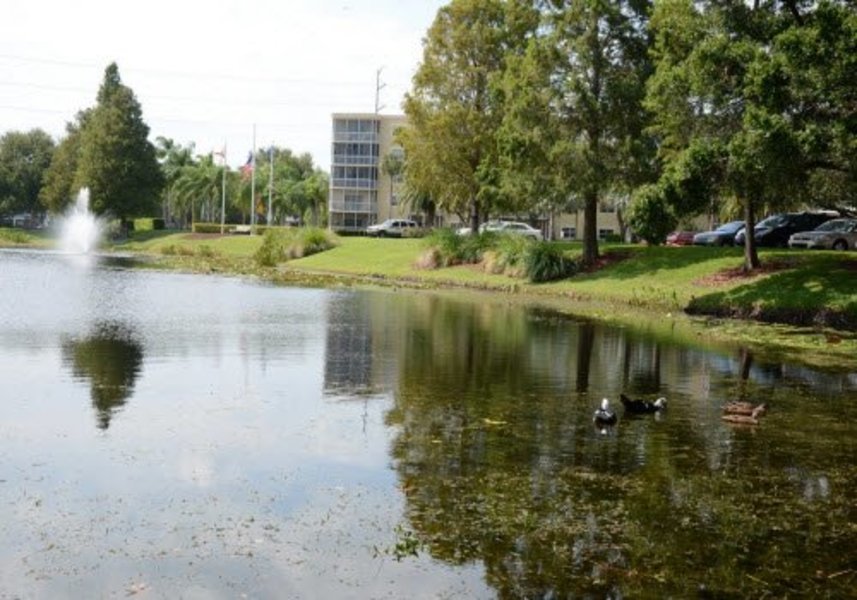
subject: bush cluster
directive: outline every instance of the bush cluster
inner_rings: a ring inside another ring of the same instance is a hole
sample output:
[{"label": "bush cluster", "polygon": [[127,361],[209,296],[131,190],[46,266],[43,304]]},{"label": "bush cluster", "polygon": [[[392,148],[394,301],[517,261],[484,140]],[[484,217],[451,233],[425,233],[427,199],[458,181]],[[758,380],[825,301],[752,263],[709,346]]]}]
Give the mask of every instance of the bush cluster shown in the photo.
[{"label": "bush cluster", "polygon": [[549,242],[537,242],[523,236],[511,235],[500,235],[488,232],[477,235],[462,236],[449,229],[439,229],[434,231],[425,239],[429,249],[418,259],[417,266],[421,268],[437,268],[465,264],[481,263],[486,270],[493,273],[501,273],[515,277],[525,277],[532,282],[544,282],[563,278],[574,274],[577,270],[577,262],[567,257],[563,249]]},{"label": "bush cluster", "polygon": [[274,266],[281,262],[307,256],[327,250],[337,245],[337,240],[335,235],[325,229],[310,227],[305,228],[285,229],[277,229],[271,228],[266,231],[261,245],[254,257],[259,266]]}]

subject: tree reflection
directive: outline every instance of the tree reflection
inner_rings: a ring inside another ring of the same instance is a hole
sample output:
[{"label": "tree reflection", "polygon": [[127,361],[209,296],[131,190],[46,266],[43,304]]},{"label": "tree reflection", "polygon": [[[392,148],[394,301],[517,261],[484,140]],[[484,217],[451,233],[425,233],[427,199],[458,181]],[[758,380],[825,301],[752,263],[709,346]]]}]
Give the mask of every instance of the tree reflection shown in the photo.
[{"label": "tree reflection", "polygon": [[96,324],[91,334],[83,339],[70,341],[63,344],[64,360],[70,364],[75,377],[89,380],[93,405],[96,411],[97,427],[104,430],[108,429],[112,417],[130,396],[143,362],[143,347],[135,338],[132,331],[122,324],[102,322]]},{"label": "tree reflection", "polygon": [[[478,561],[485,566],[487,580],[500,597],[693,597],[700,593],[727,596],[816,594],[829,584],[826,576],[850,573],[845,548],[857,540],[857,534],[841,530],[853,512],[847,491],[857,482],[857,469],[842,455],[840,468],[794,470],[793,465],[828,465],[829,447],[814,442],[832,429],[829,416],[809,436],[796,439],[790,428],[808,432],[806,425],[731,432],[715,415],[708,424],[699,421],[711,412],[707,401],[676,403],[659,425],[651,418],[621,421],[614,436],[600,436],[592,430],[589,387],[614,381],[643,393],[655,392],[689,369],[705,374],[703,354],[649,340],[607,338],[597,326],[537,318],[533,314],[495,306],[436,303],[410,315],[402,334],[398,388],[387,422],[397,428],[391,452],[406,502],[407,527],[434,558],[456,564]],[[575,390],[541,383],[543,361],[564,366]],[[715,470],[705,458],[714,451],[725,453]],[[826,565],[824,579],[817,579],[817,565]],[[843,592],[847,583],[840,579],[833,590]],[[808,564],[806,554],[819,557]]]}]

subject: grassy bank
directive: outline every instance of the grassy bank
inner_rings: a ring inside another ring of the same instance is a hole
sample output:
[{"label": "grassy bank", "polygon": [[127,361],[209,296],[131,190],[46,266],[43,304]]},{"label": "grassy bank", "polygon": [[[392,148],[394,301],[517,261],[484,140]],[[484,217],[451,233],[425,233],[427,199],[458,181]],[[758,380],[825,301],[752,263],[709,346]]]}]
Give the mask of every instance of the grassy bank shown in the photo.
[{"label": "grassy bank", "polygon": [[[263,241],[260,236],[227,236],[165,232],[140,233],[110,249],[149,255],[155,267],[201,272],[245,274],[280,282],[311,285],[352,284],[392,285],[419,288],[484,290],[505,294],[509,301],[537,302],[628,326],[662,326],[673,332],[676,327],[688,327],[687,337],[734,341],[778,352],[797,353],[810,362],[853,361],[857,352],[857,253],[761,251],[764,270],[748,278],[739,273],[743,255],[740,248],[657,248],[611,245],[601,246],[606,259],[600,269],[552,283],[532,284],[521,278],[488,272],[477,264],[434,269],[419,268],[417,264],[426,247],[423,239],[373,239],[361,237],[341,238],[338,248],[271,267],[261,267],[253,258]],[[576,244],[560,245],[571,258],[581,251]],[[45,245],[44,237],[30,240],[33,245]]]}]

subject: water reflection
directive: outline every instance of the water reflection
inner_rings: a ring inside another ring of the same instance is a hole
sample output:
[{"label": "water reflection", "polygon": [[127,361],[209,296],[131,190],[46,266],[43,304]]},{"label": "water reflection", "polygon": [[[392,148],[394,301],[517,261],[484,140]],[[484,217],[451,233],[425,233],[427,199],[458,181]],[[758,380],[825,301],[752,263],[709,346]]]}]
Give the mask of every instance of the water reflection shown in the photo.
[{"label": "water reflection", "polygon": [[[685,597],[697,594],[815,593],[825,587],[812,580],[820,563],[828,575],[849,569],[846,547],[854,536],[832,533],[843,516],[854,512],[847,487],[857,482],[847,446],[835,450],[822,441],[831,435],[830,397],[820,403],[788,392],[793,375],[780,365],[758,362],[746,350],[724,358],[598,326],[490,304],[463,304],[425,300],[411,301],[399,315],[391,305],[383,325],[404,328],[394,406],[386,417],[397,432],[391,453],[406,499],[407,522],[432,556],[458,566],[475,561],[485,564],[487,581],[503,597],[567,597],[587,593],[617,597],[656,594]],[[599,437],[590,425],[592,411],[602,395],[615,398],[620,391],[671,396],[670,408],[659,421],[651,415],[622,419],[614,434]],[[721,403],[737,397],[770,400],[777,409],[759,429],[732,429],[719,421]],[[814,373],[811,378],[847,382],[846,376]],[[855,417],[855,407],[843,402],[838,408]],[[810,568],[804,559],[807,554],[815,557]]]},{"label": "water reflection", "polygon": [[74,377],[89,381],[93,406],[96,412],[97,428],[106,430],[115,414],[126,402],[133,392],[134,386],[143,364],[143,345],[136,340],[133,332],[124,324],[113,322],[99,322],[94,325],[90,334],[83,338],[64,342],[62,346],[63,361],[71,367]]}]

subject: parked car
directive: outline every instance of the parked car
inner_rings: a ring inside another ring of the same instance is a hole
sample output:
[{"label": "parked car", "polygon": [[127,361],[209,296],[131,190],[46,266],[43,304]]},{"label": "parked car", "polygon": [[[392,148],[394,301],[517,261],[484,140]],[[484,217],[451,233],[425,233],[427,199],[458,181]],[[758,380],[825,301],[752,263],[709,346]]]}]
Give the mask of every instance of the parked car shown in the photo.
[{"label": "parked car", "polygon": [[693,244],[696,233],[692,231],[674,231],[667,236],[666,240],[666,244],[670,246],[680,246],[691,245]]},{"label": "parked car", "polygon": [[499,232],[497,233],[520,235],[539,241],[543,240],[543,235],[541,231],[523,222],[507,221],[490,221],[484,224],[484,230],[481,226],[479,230]]},{"label": "parked car", "polygon": [[736,233],[744,227],[744,221],[734,221],[723,224],[711,231],[703,232],[694,235],[693,240],[693,245],[722,246],[733,245]]},{"label": "parked car", "polygon": [[367,235],[379,237],[401,237],[414,235],[418,232],[419,226],[415,221],[406,219],[388,219],[379,224],[369,226],[366,230]]},{"label": "parked car", "polygon": [[[759,222],[754,229],[754,238],[758,246],[779,247],[787,247],[789,238],[795,233],[810,231],[827,221],[833,219],[836,215],[829,213],[817,213],[803,212],[801,213],[787,213],[773,215]],[[743,245],[745,241],[745,233],[743,229],[735,235],[735,245]]]},{"label": "parked car", "polygon": [[[489,232],[514,234],[529,237],[535,240],[543,240],[543,235],[541,231],[525,223],[512,221],[498,220],[490,220],[481,224],[479,228],[480,233]],[[457,230],[457,235],[470,235],[471,231],[471,227],[462,227]]]},{"label": "parked car", "polygon": [[795,233],[789,239],[788,245],[793,248],[815,248],[839,250],[845,250],[857,248],[857,219],[849,218],[829,220],[811,231]]}]

